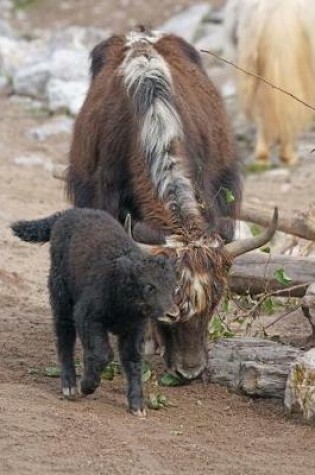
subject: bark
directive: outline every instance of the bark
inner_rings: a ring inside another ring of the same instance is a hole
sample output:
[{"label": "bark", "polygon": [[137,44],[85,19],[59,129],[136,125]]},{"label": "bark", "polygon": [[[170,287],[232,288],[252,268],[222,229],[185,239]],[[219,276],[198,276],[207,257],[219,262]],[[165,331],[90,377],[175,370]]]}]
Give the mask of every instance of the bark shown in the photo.
[{"label": "bark", "polygon": [[[296,211],[289,213],[283,210],[279,210],[278,229],[280,231],[313,241],[315,240],[315,220],[310,211],[306,212]],[[266,227],[268,227],[271,221],[273,214],[273,209],[256,208],[256,207],[244,203],[240,212],[240,220],[251,222]]]},{"label": "bark", "polygon": [[[254,252],[235,258],[229,274],[228,285],[231,290],[241,295],[248,293],[255,294],[273,291],[283,291],[280,295],[290,295],[293,297],[303,297],[309,284],[315,282],[315,262],[314,260],[297,257],[280,255],[276,256],[260,252]],[[292,279],[288,285],[281,284],[276,278],[276,271],[279,269],[284,269],[285,273]],[[305,283],[305,287],[297,288],[286,292],[286,287],[298,286]]]},{"label": "bark", "polygon": [[279,398],[283,400],[287,381],[291,366],[297,359],[304,354],[301,350],[264,339],[249,337],[237,337],[239,338],[223,339],[210,344],[209,353],[208,369],[210,381],[229,387],[233,390],[242,392],[249,396],[272,397]]}]

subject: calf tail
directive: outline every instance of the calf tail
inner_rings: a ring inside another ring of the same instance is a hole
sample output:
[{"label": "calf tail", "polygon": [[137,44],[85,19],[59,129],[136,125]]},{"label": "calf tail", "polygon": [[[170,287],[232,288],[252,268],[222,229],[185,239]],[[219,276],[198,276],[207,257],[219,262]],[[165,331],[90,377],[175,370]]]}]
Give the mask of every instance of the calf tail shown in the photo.
[{"label": "calf tail", "polygon": [[51,230],[60,217],[65,213],[56,213],[46,218],[30,221],[18,221],[14,223],[10,226],[12,230],[14,235],[26,242],[41,243],[50,241]]}]

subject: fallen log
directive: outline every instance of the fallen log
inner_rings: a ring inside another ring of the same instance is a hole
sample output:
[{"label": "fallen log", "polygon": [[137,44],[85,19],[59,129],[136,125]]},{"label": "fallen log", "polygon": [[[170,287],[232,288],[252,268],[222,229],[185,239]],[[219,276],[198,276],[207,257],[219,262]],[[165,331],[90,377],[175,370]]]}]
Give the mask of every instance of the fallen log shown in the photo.
[{"label": "fallen log", "polygon": [[[307,240],[315,241],[315,221],[313,213],[313,208],[312,207],[306,212],[296,210],[290,213],[283,210],[279,210],[278,227],[277,225],[279,231],[297,236]],[[240,212],[240,220],[250,222],[260,225],[264,227],[268,227],[272,218],[273,213],[273,209],[258,208],[254,206],[244,203]]]},{"label": "fallen log", "polygon": [[[278,255],[276,256],[260,252],[253,252],[236,258],[233,263],[228,279],[228,285],[230,290],[238,294],[243,295],[249,293],[253,295],[265,292],[279,291],[279,295],[289,295],[293,297],[303,297],[308,286],[315,281],[315,261],[308,259],[298,257]],[[276,271],[279,269],[284,269],[285,273],[292,279],[288,286],[279,282],[276,277]],[[285,290],[289,286],[291,290]]]},{"label": "fallen log", "polygon": [[279,398],[283,400],[287,381],[292,364],[299,358],[303,356],[304,352],[296,348],[287,345],[283,345],[266,339],[247,337],[236,337],[238,338],[224,339],[209,344],[208,376],[211,382],[217,383],[228,387],[235,391],[239,391],[247,395],[254,396]]}]

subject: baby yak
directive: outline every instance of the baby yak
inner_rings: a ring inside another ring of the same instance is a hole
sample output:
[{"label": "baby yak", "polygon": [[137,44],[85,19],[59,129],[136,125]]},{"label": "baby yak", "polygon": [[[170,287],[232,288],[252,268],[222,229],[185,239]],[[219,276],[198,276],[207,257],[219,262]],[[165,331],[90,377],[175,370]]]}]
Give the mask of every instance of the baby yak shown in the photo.
[{"label": "baby yak", "polygon": [[146,254],[126,233],[120,224],[104,211],[84,209],[71,209],[39,220],[15,222],[11,227],[15,235],[24,241],[40,243],[50,241],[51,266],[49,280],[49,289],[57,342],[57,349],[62,371],[62,389],[65,397],[72,397],[77,393],[76,374],[74,364],[74,348],[77,333],[82,343],[84,358],[84,371],[80,386],[83,394],[92,394],[100,384],[102,371],[113,358],[113,351],[109,342],[108,332],[117,335],[120,358],[128,381],[128,402],[130,411],[136,415],[143,416],[145,412],[141,378],[142,346],[145,325],[149,317],[155,320],[176,320],[179,312],[174,300],[176,282],[172,264],[163,257]]}]

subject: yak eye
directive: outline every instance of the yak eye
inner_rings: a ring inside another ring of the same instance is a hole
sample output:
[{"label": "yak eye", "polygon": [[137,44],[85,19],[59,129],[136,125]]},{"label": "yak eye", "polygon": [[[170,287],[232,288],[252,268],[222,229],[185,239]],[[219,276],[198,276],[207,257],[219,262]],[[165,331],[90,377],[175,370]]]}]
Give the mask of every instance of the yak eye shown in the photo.
[{"label": "yak eye", "polygon": [[151,284],[146,284],[144,288],[145,293],[148,294],[152,294],[155,290],[155,286]]}]

